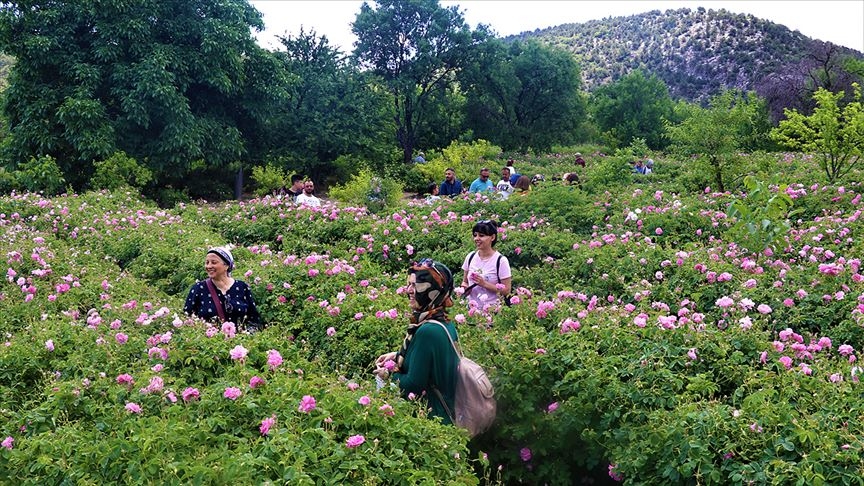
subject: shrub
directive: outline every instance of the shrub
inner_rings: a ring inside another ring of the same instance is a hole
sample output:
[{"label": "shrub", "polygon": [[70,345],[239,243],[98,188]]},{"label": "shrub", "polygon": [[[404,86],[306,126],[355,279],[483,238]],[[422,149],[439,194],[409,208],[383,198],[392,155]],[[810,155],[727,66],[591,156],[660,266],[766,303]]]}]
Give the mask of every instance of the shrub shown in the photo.
[{"label": "shrub", "polygon": [[371,211],[376,212],[398,203],[402,196],[402,188],[396,181],[376,176],[369,170],[364,169],[352,177],[350,181],[343,185],[338,185],[330,189],[330,194],[334,199],[359,206],[368,207]]},{"label": "shrub", "polygon": [[285,172],[283,168],[270,164],[264,166],[257,166],[253,168],[252,177],[256,185],[255,194],[260,197],[264,196],[268,194],[273,194],[280,189],[290,186],[290,176]]},{"label": "shrub", "polygon": [[135,159],[128,156],[123,152],[117,152],[107,159],[94,162],[95,172],[90,182],[91,186],[96,189],[117,189],[124,185],[127,185],[140,190],[151,181],[153,176],[151,171],[146,167],[139,164]]},{"label": "shrub", "polygon": [[49,155],[35,157],[31,157],[29,161],[17,170],[15,172],[17,186],[26,191],[41,192],[47,195],[54,195],[59,193],[64,189],[66,182],[61,171],[54,158]]}]

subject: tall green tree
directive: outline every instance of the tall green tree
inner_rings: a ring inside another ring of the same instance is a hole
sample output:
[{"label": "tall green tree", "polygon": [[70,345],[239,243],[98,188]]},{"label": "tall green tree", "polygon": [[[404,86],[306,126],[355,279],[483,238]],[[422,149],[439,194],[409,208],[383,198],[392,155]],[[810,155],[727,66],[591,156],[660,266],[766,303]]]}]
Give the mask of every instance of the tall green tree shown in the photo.
[{"label": "tall green tree", "polygon": [[379,0],[374,7],[365,2],[352,25],[352,31],[357,37],[354,54],[361,67],[369,69],[379,76],[391,95],[394,108],[395,135],[405,162],[410,161],[417,141],[419,123],[430,109],[431,94],[441,86],[455,82],[453,74],[466,64],[475,36],[467,25],[457,7],[442,8],[437,0]]},{"label": "tall green tree", "polygon": [[311,176],[332,173],[332,163],[340,156],[349,154],[369,161],[389,157],[392,145],[382,142],[392,130],[392,110],[387,94],[378,88],[368,74],[354,68],[343,53],[330,45],[327,38],[301,29],[299,35],[279,38],[285,50],[275,53],[290,80],[285,99],[278,106],[279,113],[269,135],[271,142],[270,158],[282,160],[285,168]]},{"label": "tall green tree", "polygon": [[708,174],[716,190],[724,192],[733,181],[738,181],[743,177],[741,152],[763,148],[767,142],[770,127],[766,103],[753,93],[744,93],[734,90],[727,90],[711,99],[707,108],[703,108],[697,105],[688,105],[684,120],[678,124],[666,124],[666,132],[671,144],[671,149],[683,157],[694,157],[702,172]]},{"label": "tall green tree", "polygon": [[532,41],[517,41],[508,44],[499,39],[490,39],[477,49],[475,60],[459,77],[467,94],[467,125],[477,137],[488,140],[507,150],[549,150],[553,143],[571,143],[575,128],[584,120],[585,107],[579,92],[581,84],[579,68],[572,54],[564,50]]},{"label": "tall green tree", "polygon": [[663,149],[666,143],[663,137],[664,129],[664,121],[671,118],[673,104],[666,85],[656,75],[647,76],[637,69],[617,81],[600,87],[594,91],[591,103],[591,110],[595,122],[604,134],[609,144],[614,148],[628,146],[634,138],[643,138],[651,149]]},{"label": "tall green tree", "polygon": [[860,161],[864,152],[864,109],[862,109],[862,95],[860,86],[856,82],[853,86],[852,101],[841,107],[840,102],[846,94],[842,91],[833,93],[825,89],[818,89],[814,95],[816,106],[811,115],[805,115],[795,110],[785,110],[786,117],[771,133],[772,138],[789,148],[815,154],[819,165],[829,182],[833,182],[847,175]]},{"label": "tall green tree", "polygon": [[277,85],[270,76],[251,76],[258,86],[249,86],[252,69],[272,67],[272,60],[255,43],[249,28],[263,29],[261,15],[244,0],[137,0],[5,1],[0,8],[0,50],[16,57],[3,107],[11,129],[4,156],[14,166],[34,155],[50,155],[55,157],[68,180],[80,188],[92,173],[92,163],[120,150],[147,164],[162,184],[184,184],[184,177],[197,167],[225,167],[243,157],[247,152],[242,129],[253,130],[264,109],[260,101],[251,105],[244,102],[267,94]]}]

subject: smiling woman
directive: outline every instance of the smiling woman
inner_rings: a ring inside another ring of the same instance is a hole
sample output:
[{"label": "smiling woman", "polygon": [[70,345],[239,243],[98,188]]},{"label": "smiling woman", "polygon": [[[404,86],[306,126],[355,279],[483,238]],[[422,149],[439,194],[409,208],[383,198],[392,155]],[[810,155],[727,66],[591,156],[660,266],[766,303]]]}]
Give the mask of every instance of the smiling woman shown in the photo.
[{"label": "smiling woman", "polygon": [[262,326],[260,315],[253,299],[249,286],[244,282],[233,278],[230,274],[234,267],[234,259],[229,249],[222,247],[215,247],[208,250],[205,260],[205,268],[208,278],[193,285],[188,294],[183,311],[208,321],[215,321],[221,324],[227,322],[233,323],[241,329],[253,332],[259,330]]}]

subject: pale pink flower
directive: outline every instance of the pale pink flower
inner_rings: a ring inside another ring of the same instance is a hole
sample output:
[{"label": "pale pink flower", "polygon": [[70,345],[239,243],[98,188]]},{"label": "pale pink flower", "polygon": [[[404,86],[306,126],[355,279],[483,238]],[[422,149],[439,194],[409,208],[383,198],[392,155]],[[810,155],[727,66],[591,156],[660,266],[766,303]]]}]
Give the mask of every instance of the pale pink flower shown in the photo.
[{"label": "pale pink flower", "polygon": [[237,345],[232,349],[230,351],[230,356],[232,360],[245,360],[248,353],[247,349],[241,345]]},{"label": "pale pink flower", "polygon": [[761,304],[757,307],[757,311],[761,314],[769,314],[772,312],[772,308],[766,304]]},{"label": "pale pink flower", "polygon": [[845,344],[838,346],[838,351],[841,355],[846,356],[850,355],[854,352],[854,348],[851,345]]},{"label": "pale pink flower", "polygon": [[265,381],[261,378],[257,376],[253,376],[250,380],[249,385],[250,388],[254,389],[264,385]]},{"label": "pale pink flower", "polygon": [[128,337],[125,333],[119,332],[115,334],[115,338],[116,342],[120,344],[124,344],[128,341]]},{"label": "pale pink flower", "polygon": [[188,387],[182,391],[181,396],[184,402],[188,402],[192,400],[198,399],[200,397],[200,393],[198,389],[192,387]]},{"label": "pale pink flower", "polygon": [[127,402],[125,406],[125,409],[131,413],[138,414],[142,413],[142,408],[137,404],[133,402]]},{"label": "pale pink flower", "polygon": [[243,392],[239,388],[235,387],[227,387],[224,391],[223,396],[228,399],[235,400],[241,396]]},{"label": "pale pink flower", "polygon": [[379,407],[379,411],[380,411],[386,416],[394,416],[395,413],[391,405],[387,404],[383,404],[383,405]]},{"label": "pale pink flower", "polygon": [[316,408],[316,402],[315,398],[309,395],[304,395],[301,400],[298,409],[301,412],[305,413],[309,413]]},{"label": "pale pink flower", "polygon": [[336,331],[335,327],[330,327],[326,330],[326,334],[330,337],[332,337],[336,335]]},{"label": "pale pink flower", "polygon": [[131,375],[127,374],[121,374],[116,377],[116,381],[118,384],[130,386],[134,383],[133,377]]},{"label": "pale pink flower", "polygon": [[354,391],[358,389],[359,387],[360,386],[356,383],[354,382],[350,382],[346,385],[349,390]]},{"label": "pale pink flower", "polygon": [[831,375],[830,374],[829,380],[833,383],[841,382],[843,379],[841,374],[839,373],[835,373]]},{"label": "pale pink flower", "polygon": [[361,445],[365,442],[365,437],[362,435],[355,435],[350,437],[346,441],[346,446],[349,448],[355,448]]},{"label": "pale pink flower", "polygon": [[233,338],[236,334],[236,327],[234,323],[230,322],[226,322],[222,324],[221,329],[222,334],[227,338]]},{"label": "pale pink flower", "polygon": [[520,450],[520,457],[523,462],[527,462],[531,460],[532,456],[532,452],[529,448],[525,447]]},{"label": "pale pink flower", "polygon": [[547,413],[551,413],[555,411],[559,407],[559,403],[557,401],[549,404],[546,409]]},{"label": "pale pink flower", "polygon": [[268,356],[267,363],[271,370],[275,370],[278,367],[283,363],[283,359],[280,353],[276,349],[268,350]]},{"label": "pale pink flower", "polygon": [[358,399],[358,403],[364,406],[366,406],[370,404],[371,402],[371,400],[369,396],[364,395]]},{"label": "pale pink flower", "polygon": [[55,348],[53,341],[54,340],[48,339],[50,340],[45,341],[45,348],[49,351],[53,352]]},{"label": "pale pink flower", "polygon": [[687,353],[689,359],[694,360],[694,361],[698,359],[696,348],[690,348]]},{"label": "pale pink flower", "polygon": [[783,356],[779,358],[780,363],[787,369],[791,368],[792,364],[792,358],[788,356]]},{"label": "pale pink flower", "polygon": [[12,450],[14,446],[14,438],[10,436],[8,436],[0,443],[0,447],[1,446],[9,450]]},{"label": "pale pink flower", "polygon": [[716,305],[722,308],[728,308],[734,305],[734,300],[728,296],[724,296],[719,299],[715,302]]},{"label": "pale pink flower", "polygon": [[383,363],[383,367],[390,372],[391,372],[396,368],[396,364],[395,361],[388,359]]},{"label": "pale pink flower", "polygon": [[276,416],[272,415],[271,417],[263,419],[261,424],[259,430],[262,435],[268,435],[271,428],[276,422]]}]

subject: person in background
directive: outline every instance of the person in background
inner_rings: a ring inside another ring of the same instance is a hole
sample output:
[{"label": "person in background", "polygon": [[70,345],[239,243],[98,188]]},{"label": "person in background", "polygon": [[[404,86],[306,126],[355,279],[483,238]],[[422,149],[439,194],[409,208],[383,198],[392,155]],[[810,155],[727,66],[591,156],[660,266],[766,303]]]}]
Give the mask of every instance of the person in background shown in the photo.
[{"label": "person in background", "polygon": [[314,183],[310,180],[305,180],[303,186],[303,192],[295,198],[295,202],[299,205],[313,207],[317,207],[321,206],[321,200],[314,195]]},{"label": "person in background", "polygon": [[425,154],[423,152],[419,152],[415,158],[412,160],[416,163],[420,163],[421,164],[426,162],[425,158]]},{"label": "person in background", "polygon": [[527,193],[530,189],[531,185],[531,180],[526,176],[520,176],[514,185],[514,189],[518,192],[523,195]]},{"label": "person in background", "polygon": [[486,191],[493,191],[496,185],[489,180],[489,169],[484,167],[480,170],[479,177],[472,182],[469,188],[469,193],[476,193]]},{"label": "person in background", "polygon": [[197,282],[192,286],[187,296],[184,307],[185,313],[220,325],[225,322],[234,323],[238,330],[244,330],[254,332],[262,328],[261,318],[248,285],[244,282],[233,278],[231,274],[234,268],[234,259],[229,249],[225,247],[215,247],[209,249],[206,254],[204,267],[208,278]]},{"label": "person in background", "polygon": [[514,188],[510,182],[510,167],[504,167],[501,171],[501,179],[496,185],[495,189],[500,195],[502,199],[507,199],[514,192]]},{"label": "person in background", "polygon": [[439,196],[446,196],[451,197],[460,195],[463,191],[462,182],[456,178],[454,168],[447,168],[445,171],[445,178],[439,188]]},{"label": "person in background", "polygon": [[445,425],[452,423],[447,410],[455,409],[455,392],[459,359],[450,341],[458,342],[458,335],[454,323],[450,321],[446,309],[452,306],[453,278],[449,269],[441,263],[428,259],[424,259],[417,263],[413,263],[409,269],[406,292],[411,312],[406,334],[399,351],[383,354],[376,359],[374,373],[382,380],[389,378],[397,382],[404,397],[412,394],[427,402],[430,408],[429,417],[439,417]]},{"label": "person in background", "polygon": [[635,173],[642,174],[642,175],[646,174],[645,167],[643,161],[640,159],[635,162],[633,169],[634,174]]},{"label": "person in background", "polygon": [[303,192],[304,178],[299,174],[293,174],[291,177],[291,187],[286,190],[286,195],[290,196],[294,201],[298,195],[299,195]]},{"label": "person in background", "polygon": [[490,306],[500,305],[502,296],[507,296],[511,291],[512,276],[508,258],[495,251],[494,246],[497,241],[498,225],[495,221],[486,220],[476,223],[472,229],[473,241],[476,249],[467,255],[462,266],[464,275],[461,285],[464,297],[468,299],[469,305],[485,311]]},{"label": "person in background", "polygon": [[575,155],[575,164],[584,168],[586,165],[586,163],[581,153],[577,152]]},{"label": "person in background", "polygon": [[440,200],[439,192],[439,188],[436,183],[432,182],[427,187],[427,191],[426,202],[432,202]]},{"label": "person in background", "polygon": [[654,163],[653,159],[649,158],[645,161],[645,166],[646,172],[644,173],[648,174],[653,173]]}]

